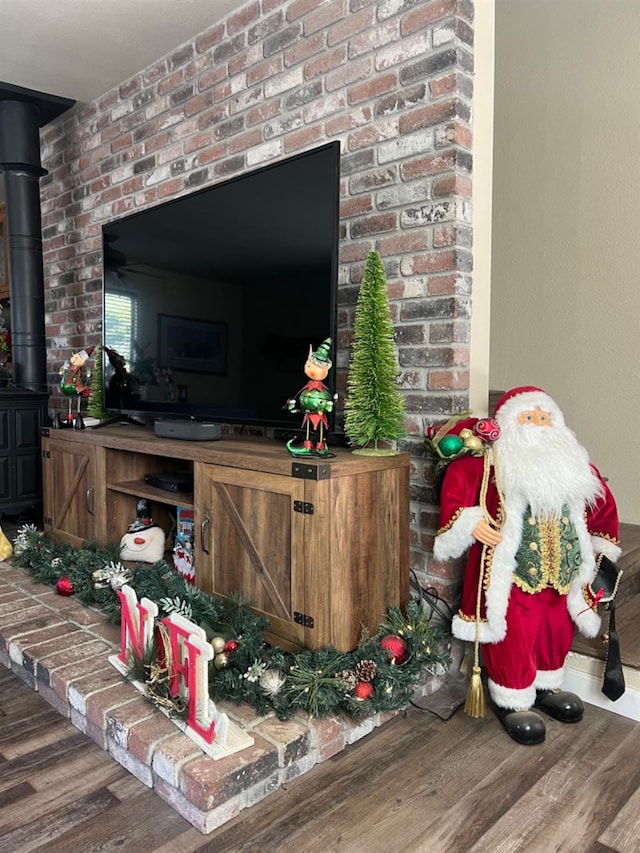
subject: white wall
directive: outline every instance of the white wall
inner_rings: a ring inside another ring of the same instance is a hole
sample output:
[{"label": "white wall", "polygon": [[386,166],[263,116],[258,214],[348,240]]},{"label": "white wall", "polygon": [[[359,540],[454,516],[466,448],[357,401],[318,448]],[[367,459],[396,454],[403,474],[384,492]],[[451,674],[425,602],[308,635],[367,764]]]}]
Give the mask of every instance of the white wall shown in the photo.
[{"label": "white wall", "polygon": [[631,0],[496,0],[496,44],[490,386],[504,389],[521,384],[538,384],[551,394],[615,492],[622,521],[640,523],[640,445],[637,425],[640,403],[640,2]]},{"label": "white wall", "polygon": [[493,132],[494,118],[494,35],[495,29],[494,0],[481,0],[475,6],[474,33],[473,169],[473,283],[471,328],[469,405],[475,416],[487,415],[489,385],[491,264]]}]

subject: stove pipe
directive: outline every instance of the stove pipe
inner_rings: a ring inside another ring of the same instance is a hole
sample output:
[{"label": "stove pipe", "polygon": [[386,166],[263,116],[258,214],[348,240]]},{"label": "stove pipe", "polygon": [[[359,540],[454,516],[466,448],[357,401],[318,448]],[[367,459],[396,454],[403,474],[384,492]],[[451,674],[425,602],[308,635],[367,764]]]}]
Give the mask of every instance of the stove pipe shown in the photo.
[{"label": "stove pipe", "polygon": [[44,307],[44,281],[39,178],[47,172],[41,168],[39,126],[40,113],[36,106],[24,101],[0,100],[0,171],[4,176],[10,295],[13,382],[17,387],[43,392],[47,390],[46,349]]}]

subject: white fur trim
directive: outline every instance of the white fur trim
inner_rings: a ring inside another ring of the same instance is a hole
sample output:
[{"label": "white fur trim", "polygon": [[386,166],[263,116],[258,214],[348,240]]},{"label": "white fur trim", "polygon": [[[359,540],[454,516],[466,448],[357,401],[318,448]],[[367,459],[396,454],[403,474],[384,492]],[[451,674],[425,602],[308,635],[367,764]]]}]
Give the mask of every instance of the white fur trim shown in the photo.
[{"label": "white fur trim", "polygon": [[559,689],[562,685],[564,681],[565,673],[564,667],[553,671],[537,671],[534,683],[536,690],[552,690]]},{"label": "white fur trim", "polygon": [[483,519],[484,515],[480,506],[472,506],[464,509],[450,528],[435,537],[433,554],[436,560],[443,561],[461,556],[475,541],[473,531],[479,522]]},{"label": "white fur trim", "polygon": [[552,398],[546,393],[542,391],[528,391],[514,396],[507,400],[496,412],[495,418],[500,426],[516,418],[524,411],[534,410],[537,406],[544,411],[549,412],[552,416],[552,424],[565,426],[565,421],[561,410]]},{"label": "white fur trim", "polygon": [[488,681],[489,693],[494,703],[499,707],[509,709],[516,709],[521,710],[530,708],[534,705],[536,698],[536,690],[533,684],[526,688],[521,689],[509,688],[497,684],[489,678]]},{"label": "white fur trim", "polygon": [[622,553],[622,549],[611,541],[599,536],[593,535],[591,537],[591,543],[593,550],[597,555],[601,553],[615,562]]},{"label": "white fur trim", "polygon": [[573,587],[567,598],[567,607],[572,619],[580,632],[587,638],[593,638],[597,636],[601,629],[601,618],[597,612],[588,607],[582,594],[581,589],[574,593]]},{"label": "white fur trim", "polygon": [[595,571],[595,560],[593,552],[592,539],[587,529],[584,517],[584,508],[582,504],[570,507],[570,516],[577,532],[582,557],[582,561],[577,574],[569,590],[567,597],[567,607],[569,614],[581,633],[588,638],[593,638],[600,632],[601,620],[598,614],[589,608],[583,596],[583,588],[593,578]]},{"label": "white fur trim", "polygon": [[495,642],[501,641],[506,636],[506,615],[516,561],[515,556],[521,540],[522,530],[522,521],[526,506],[524,500],[519,497],[506,503],[506,521],[501,530],[503,539],[495,548],[493,555],[490,580],[485,596],[487,620],[489,624],[486,632],[492,637],[490,641]]},{"label": "white fur trim", "polygon": [[[463,619],[457,614],[453,616],[452,625],[452,632],[453,636],[459,639],[471,642],[475,642],[476,638],[476,622]],[[481,643],[494,643],[499,640],[492,632],[488,623],[481,621],[479,626],[478,635],[478,641]]]}]

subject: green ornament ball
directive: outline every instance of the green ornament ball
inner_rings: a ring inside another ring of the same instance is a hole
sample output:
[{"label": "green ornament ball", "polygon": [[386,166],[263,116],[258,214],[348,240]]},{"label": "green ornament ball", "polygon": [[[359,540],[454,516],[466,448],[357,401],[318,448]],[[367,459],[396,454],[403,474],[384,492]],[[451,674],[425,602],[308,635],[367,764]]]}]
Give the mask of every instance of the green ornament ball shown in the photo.
[{"label": "green ornament ball", "polygon": [[445,435],[438,444],[438,449],[443,457],[451,457],[460,451],[464,445],[464,441],[457,435],[452,434],[450,435]]}]

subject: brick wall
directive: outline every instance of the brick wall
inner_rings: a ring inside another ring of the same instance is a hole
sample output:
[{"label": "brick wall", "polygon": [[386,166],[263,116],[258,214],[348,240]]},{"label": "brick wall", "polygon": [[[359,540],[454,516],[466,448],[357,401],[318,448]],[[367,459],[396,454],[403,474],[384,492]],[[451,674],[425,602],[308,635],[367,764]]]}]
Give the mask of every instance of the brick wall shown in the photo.
[{"label": "brick wall", "polygon": [[337,374],[339,387],[344,388],[353,315],[365,258],[372,248],[381,253],[386,269],[408,416],[406,448],[412,452],[412,564],[422,580],[450,593],[457,580],[448,568],[429,563],[437,512],[422,444],[425,425],[468,406],[471,287],[471,115],[473,59],[473,1],[469,0],[266,0],[252,2],[75,114],[47,126],[42,133],[43,166],[50,172],[42,181],[42,199],[49,375],[53,407],[61,406],[58,369],[73,350],[99,342],[101,333],[101,224],[337,138],[342,145],[341,218]]}]

